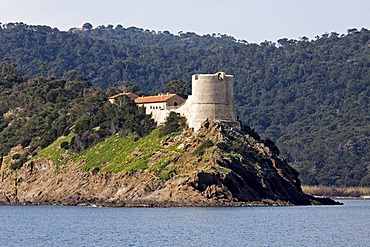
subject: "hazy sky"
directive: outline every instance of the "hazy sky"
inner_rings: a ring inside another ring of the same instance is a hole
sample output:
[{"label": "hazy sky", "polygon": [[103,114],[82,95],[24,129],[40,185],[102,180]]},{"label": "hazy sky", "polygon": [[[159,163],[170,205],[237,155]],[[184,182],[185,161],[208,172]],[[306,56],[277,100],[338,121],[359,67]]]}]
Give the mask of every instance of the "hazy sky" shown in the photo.
[{"label": "hazy sky", "polygon": [[4,23],[13,22],[23,22],[29,24],[40,24],[55,27],[61,30],[67,30],[72,27],[80,27],[84,22],[89,22],[94,26],[111,24],[115,26],[119,23],[125,27],[135,26],[146,29],[160,31],[168,30],[176,35],[179,31],[188,32],[194,32],[198,34],[219,33],[230,35],[238,39],[244,39],[252,43],[259,43],[266,40],[275,41],[280,38],[290,38],[299,39],[299,37],[305,36],[311,39],[326,32],[346,33],[348,28],[365,28],[370,29],[370,0],[103,0],[0,0],[0,22]]}]

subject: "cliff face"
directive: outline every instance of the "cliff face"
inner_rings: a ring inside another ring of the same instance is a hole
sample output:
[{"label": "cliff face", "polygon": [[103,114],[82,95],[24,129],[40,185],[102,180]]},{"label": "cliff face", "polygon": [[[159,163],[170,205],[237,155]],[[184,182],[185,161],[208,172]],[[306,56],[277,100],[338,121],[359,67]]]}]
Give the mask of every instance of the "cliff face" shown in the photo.
[{"label": "cliff face", "polygon": [[[178,135],[173,135],[163,138],[149,138],[151,144],[146,143],[138,144],[124,158],[125,162],[121,162],[120,168],[112,172],[112,161],[98,163],[96,158],[94,165],[89,165],[92,161],[83,154],[79,157],[65,151],[62,155],[63,159],[69,160],[65,164],[61,165],[49,158],[38,156],[32,160],[28,161],[22,168],[14,172],[3,165],[0,180],[0,204],[45,204],[127,206],[217,206],[240,205],[298,205],[321,204],[336,204],[330,199],[317,199],[302,192],[297,172],[287,164],[285,160],[279,156],[279,152],[272,142],[261,140],[252,133],[246,133],[236,132],[219,123],[206,124],[195,134],[189,129]],[[120,150],[125,147],[112,146],[117,157],[121,155]],[[105,154],[97,149],[93,152],[99,157]]]}]

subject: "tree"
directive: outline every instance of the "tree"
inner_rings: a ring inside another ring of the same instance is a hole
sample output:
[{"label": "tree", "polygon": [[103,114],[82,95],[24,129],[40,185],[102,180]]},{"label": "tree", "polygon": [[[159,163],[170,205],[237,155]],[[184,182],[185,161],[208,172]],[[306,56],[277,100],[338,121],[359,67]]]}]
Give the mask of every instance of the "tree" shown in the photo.
[{"label": "tree", "polygon": [[165,93],[174,93],[179,95],[183,97],[185,97],[191,93],[191,84],[188,82],[181,80],[173,80],[169,82],[163,87]]},{"label": "tree", "polygon": [[93,28],[92,24],[91,24],[87,22],[88,23],[85,23],[83,24],[82,29],[87,30],[91,30]]},{"label": "tree", "polygon": [[166,117],[165,121],[161,127],[160,126],[159,134],[160,136],[164,136],[169,134],[171,133],[178,132],[182,130],[186,127],[186,118],[182,116],[178,113],[174,112],[170,112],[168,116]]},{"label": "tree", "polygon": [[117,87],[122,92],[126,92],[139,93],[140,91],[140,90],[139,86],[135,84],[128,81],[124,81],[120,83]]},{"label": "tree", "polygon": [[16,65],[12,63],[11,62],[9,58],[2,59],[4,60],[0,62],[0,86],[10,87],[15,83],[17,83],[21,81],[21,77]]}]

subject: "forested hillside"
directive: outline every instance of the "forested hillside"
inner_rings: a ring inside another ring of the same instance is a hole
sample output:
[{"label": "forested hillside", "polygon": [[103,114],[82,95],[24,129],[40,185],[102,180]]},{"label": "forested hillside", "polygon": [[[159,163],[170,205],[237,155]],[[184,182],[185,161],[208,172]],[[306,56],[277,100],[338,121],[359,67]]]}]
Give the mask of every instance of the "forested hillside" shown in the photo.
[{"label": "forested hillside", "polygon": [[[66,83],[68,75],[78,74],[84,76],[92,85],[104,88],[126,81],[137,84],[145,93],[159,92],[167,82],[178,79],[188,81],[193,73],[213,73],[221,70],[235,75],[235,98],[238,114],[243,122],[253,128],[263,136],[276,142],[282,154],[287,157],[293,167],[297,168],[304,184],[343,185],[370,185],[370,116],[369,109],[370,87],[370,31],[365,29],[349,29],[345,36],[334,33],[319,35],[313,41],[303,37],[298,40],[281,39],[276,44],[268,41],[258,44],[250,44],[245,41],[238,41],[229,36],[216,34],[200,36],[193,33],[181,33],[174,35],[168,32],[158,32],[134,28],[100,26],[96,28],[85,24],[82,29],[73,28],[67,33],[45,26],[31,26],[20,23],[11,23],[0,26],[0,59],[8,58],[19,67],[22,76],[45,78],[38,85],[43,85],[64,76]],[[13,108],[7,104],[1,96],[1,115]],[[15,84],[18,77],[6,83]],[[1,119],[1,126],[5,126],[5,120]],[[17,85],[11,87],[22,87],[27,84]]]},{"label": "forested hillside", "polygon": [[92,88],[88,81],[83,77],[66,72],[61,79],[50,77],[37,76],[33,78],[27,79],[20,76],[15,65],[6,60],[0,63],[0,161],[11,149],[19,144],[28,150],[22,156],[13,158],[18,161],[14,163],[12,168],[16,169],[21,167],[29,155],[33,155],[53,142],[60,136],[67,136],[73,130],[75,135],[71,143],[65,144],[63,148],[75,151],[80,151],[88,148],[91,144],[114,134],[144,136],[155,128],[154,121],[146,114],[144,108],[139,108],[130,100],[114,105],[108,102],[107,98],[115,89],[104,90],[97,88]]}]

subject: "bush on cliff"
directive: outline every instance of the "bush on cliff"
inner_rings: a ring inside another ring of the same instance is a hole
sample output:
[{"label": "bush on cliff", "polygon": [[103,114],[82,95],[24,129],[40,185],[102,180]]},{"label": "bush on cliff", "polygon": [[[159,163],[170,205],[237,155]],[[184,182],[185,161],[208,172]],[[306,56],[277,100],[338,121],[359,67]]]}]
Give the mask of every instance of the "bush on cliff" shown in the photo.
[{"label": "bush on cliff", "polygon": [[170,113],[167,117],[164,123],[159,129],[159,135],[160,137],[173,133],[178,132],[182,130],[186,127],[186,118],[182,116],[179,113],[171,112]]}]

